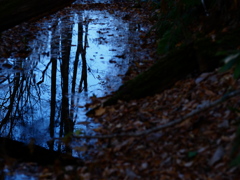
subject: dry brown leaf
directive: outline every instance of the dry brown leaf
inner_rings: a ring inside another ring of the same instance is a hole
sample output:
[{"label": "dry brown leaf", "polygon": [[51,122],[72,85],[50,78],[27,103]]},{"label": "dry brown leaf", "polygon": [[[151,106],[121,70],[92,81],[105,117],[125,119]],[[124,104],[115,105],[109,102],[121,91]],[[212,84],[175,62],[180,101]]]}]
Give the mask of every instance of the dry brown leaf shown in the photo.
[{"label": "dry brown leaf", "polygon": [[104,114],[106,110],[105,108],[101,107],[96,110],[95,111],[95,116],[100,116]]},{"label": "dry brown leaf", "polygon": [[82,146],[80,147],[74,147],[73,149],[76,151],[83,151],[81,152],[86,151],[88,150],[88,147],[86,146]]},{"label": "dry brown leaf", "polygon": [[205,94],[209,96],[213,96],[216,95],[213,91],[206,89],[205,90]]}]

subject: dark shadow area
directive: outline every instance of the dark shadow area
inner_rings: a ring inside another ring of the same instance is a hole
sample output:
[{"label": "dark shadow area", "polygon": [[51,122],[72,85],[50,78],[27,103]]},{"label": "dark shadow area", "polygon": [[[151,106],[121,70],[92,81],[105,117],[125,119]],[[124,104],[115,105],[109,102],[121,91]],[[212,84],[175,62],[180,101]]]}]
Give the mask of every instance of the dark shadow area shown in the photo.
[{"label": "dark shadow area", "polygon": [[51,13],[55,12],[60,9],[66,6],[71,4],[75,0],[10,0],[12,1],[6,0],[0,0],[0,21],[1,23],[0,28],[0,32],[4,30],[8,29],[22,22],[27,21],[31,19],[35,19],[35,20],[44,16]]},{"label": "dark shadow area", "polygon": [[66,154],[50,150],[48,150],[40,146],[34,144],[34,142],[30,142],[27,144],[17,141],[6,138],[1,137],[0,140],[0,158],[6,161],[10,158],[17,163],[24,162],[34,162],[40,165],[48,165],[53,164],[58,160],[60,161],[62,165],[81,165],[82,163],[81,159],[72,157],[71,155]]}]

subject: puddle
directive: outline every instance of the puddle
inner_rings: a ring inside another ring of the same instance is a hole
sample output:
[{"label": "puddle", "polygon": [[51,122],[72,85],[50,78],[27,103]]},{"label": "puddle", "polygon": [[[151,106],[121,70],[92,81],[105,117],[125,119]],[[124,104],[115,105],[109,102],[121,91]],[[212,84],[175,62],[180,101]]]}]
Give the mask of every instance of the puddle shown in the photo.
[{"label": "puddle", "polygon": [[[7,136],[19,141],[28,142],[34,137],[36,144],[49,148],[47,141],[53,138],[63,137],[66,132],[77,131],[87,132],[96,126],[91,120],[85,116],[86,111],[85,106],[92,96],[102,97],[118,89],[122,81],[122,77],[126,72],[129,66],[137,56],[142,56],[142,54],[138,54],[137,45],[141,44],[139,37],[142,31],[149,30],[137,22],[123,20],[124,13],[116,11],[114,12],[106,10],[82,10],[70,8],[66,9],[39,22],[16,27],[2,33],[0,48],[0,114],[1,123],[0,124],[1,136]],[[53,149],[62,148],[55,144]]]}]

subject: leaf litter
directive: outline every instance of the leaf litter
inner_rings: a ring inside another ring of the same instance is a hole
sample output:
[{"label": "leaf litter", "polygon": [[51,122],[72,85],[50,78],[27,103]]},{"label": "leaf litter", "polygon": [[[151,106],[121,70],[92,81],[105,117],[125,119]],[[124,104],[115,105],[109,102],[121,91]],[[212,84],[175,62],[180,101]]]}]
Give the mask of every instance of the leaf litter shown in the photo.
[{"label": "leaf litter", "polygon": [[[91,179],[132,179],[232,179],[238,179],[239,173],[238,168],[229,166],[231,161],[230,156],[236,132],[239,114],[230,109],[237,108],[240,98],[236,96],[225,102],[199,114],[185,120],[179,124],[145,136],[137,137],[118,137],[110,139],[99,139],[96,144],[96,151],[92,152],[92,159],[86,162],[83,173],[90,174]],[[102,125],[98,128],[96,132],[102,135],[108,135],[126,132],[137,132],[146,130],[160,125],[165,124],[185,115],[190,112],[220,98],[229,91],[239,89],[240,85],[239,80],[234,80],[232,72],[220,73],[217,71],[201,74],[198,78],[189,78],[176,82],[174,86],[160,94],[154,96],[128,102],[119,101],[118,103],[112,106],[104,107],[105,111],[102,115],[94,118],[94,121]],[[132,172],[134,176],[129,177],[129,172]],[[201,81],[198,80],[203,77]]]}]

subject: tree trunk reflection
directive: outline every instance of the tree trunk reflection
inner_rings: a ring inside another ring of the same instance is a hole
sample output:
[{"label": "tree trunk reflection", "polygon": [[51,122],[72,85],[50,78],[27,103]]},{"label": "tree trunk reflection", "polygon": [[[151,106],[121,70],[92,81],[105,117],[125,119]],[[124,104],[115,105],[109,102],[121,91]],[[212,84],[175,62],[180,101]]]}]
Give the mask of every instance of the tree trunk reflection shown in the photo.
[{"label": "tree trunk reflection", "polygon": [[[88,40],[87,36],[88,32],[88,23],[87,21],[86,25],[84,41],[84,43],[82,42],[79,44],[77,45],[80,46],[82,62],[82,73],[79,86],[79,92],[82,92],[82,90],[87,91],[87,68],[86,53],[86,49],[88,44]],[[80,29],[81,35],[82,33],[81,37],[81,41],[83,41],[83,26],[82,21],[81,23],[79,23]]]},{"label": "tree trunk reflection", "polygon": [[[63,128],[62,130],[64,130],[64,135],[68,135],[69,133],[73,132],[73,128],[74,124],[72,120],[69,115],[69,90],[68,92],[69,84],[69,68],[70,54],[71,48],[72,28],[72,24],[69,23],[68,17],[62,19],[62,25],[61,23],[62,28],[61,37],[61,46],[62,56],[61,67],[62,87],[62,103],[61,120],[61,124]],[[63,135],[62,132],[61,130],[60,135]],[[71,150],[69,149],[68,149],[69,151]]]},{"label": "tree trunk reflection", "polygon": [[[53,28],[54,28],[52,32],[51,47],[51,61],[52,65],[51,74],[51,95],[50,120],[50,128],[49,126],[50,132],[50,137],[53,138],[54,136],[55,117],[56,115],[56,93],[57,93],[56,89],[57,83],[56,84],[57,74],[57,60],[59,52],[59,38],[58,40],[59,34],[59,30],[57,27],[58,21],[55,21]],[[49,144],[49,148],[52,149],[53,149],[54,145],[54,141],[53,141]]]}]

